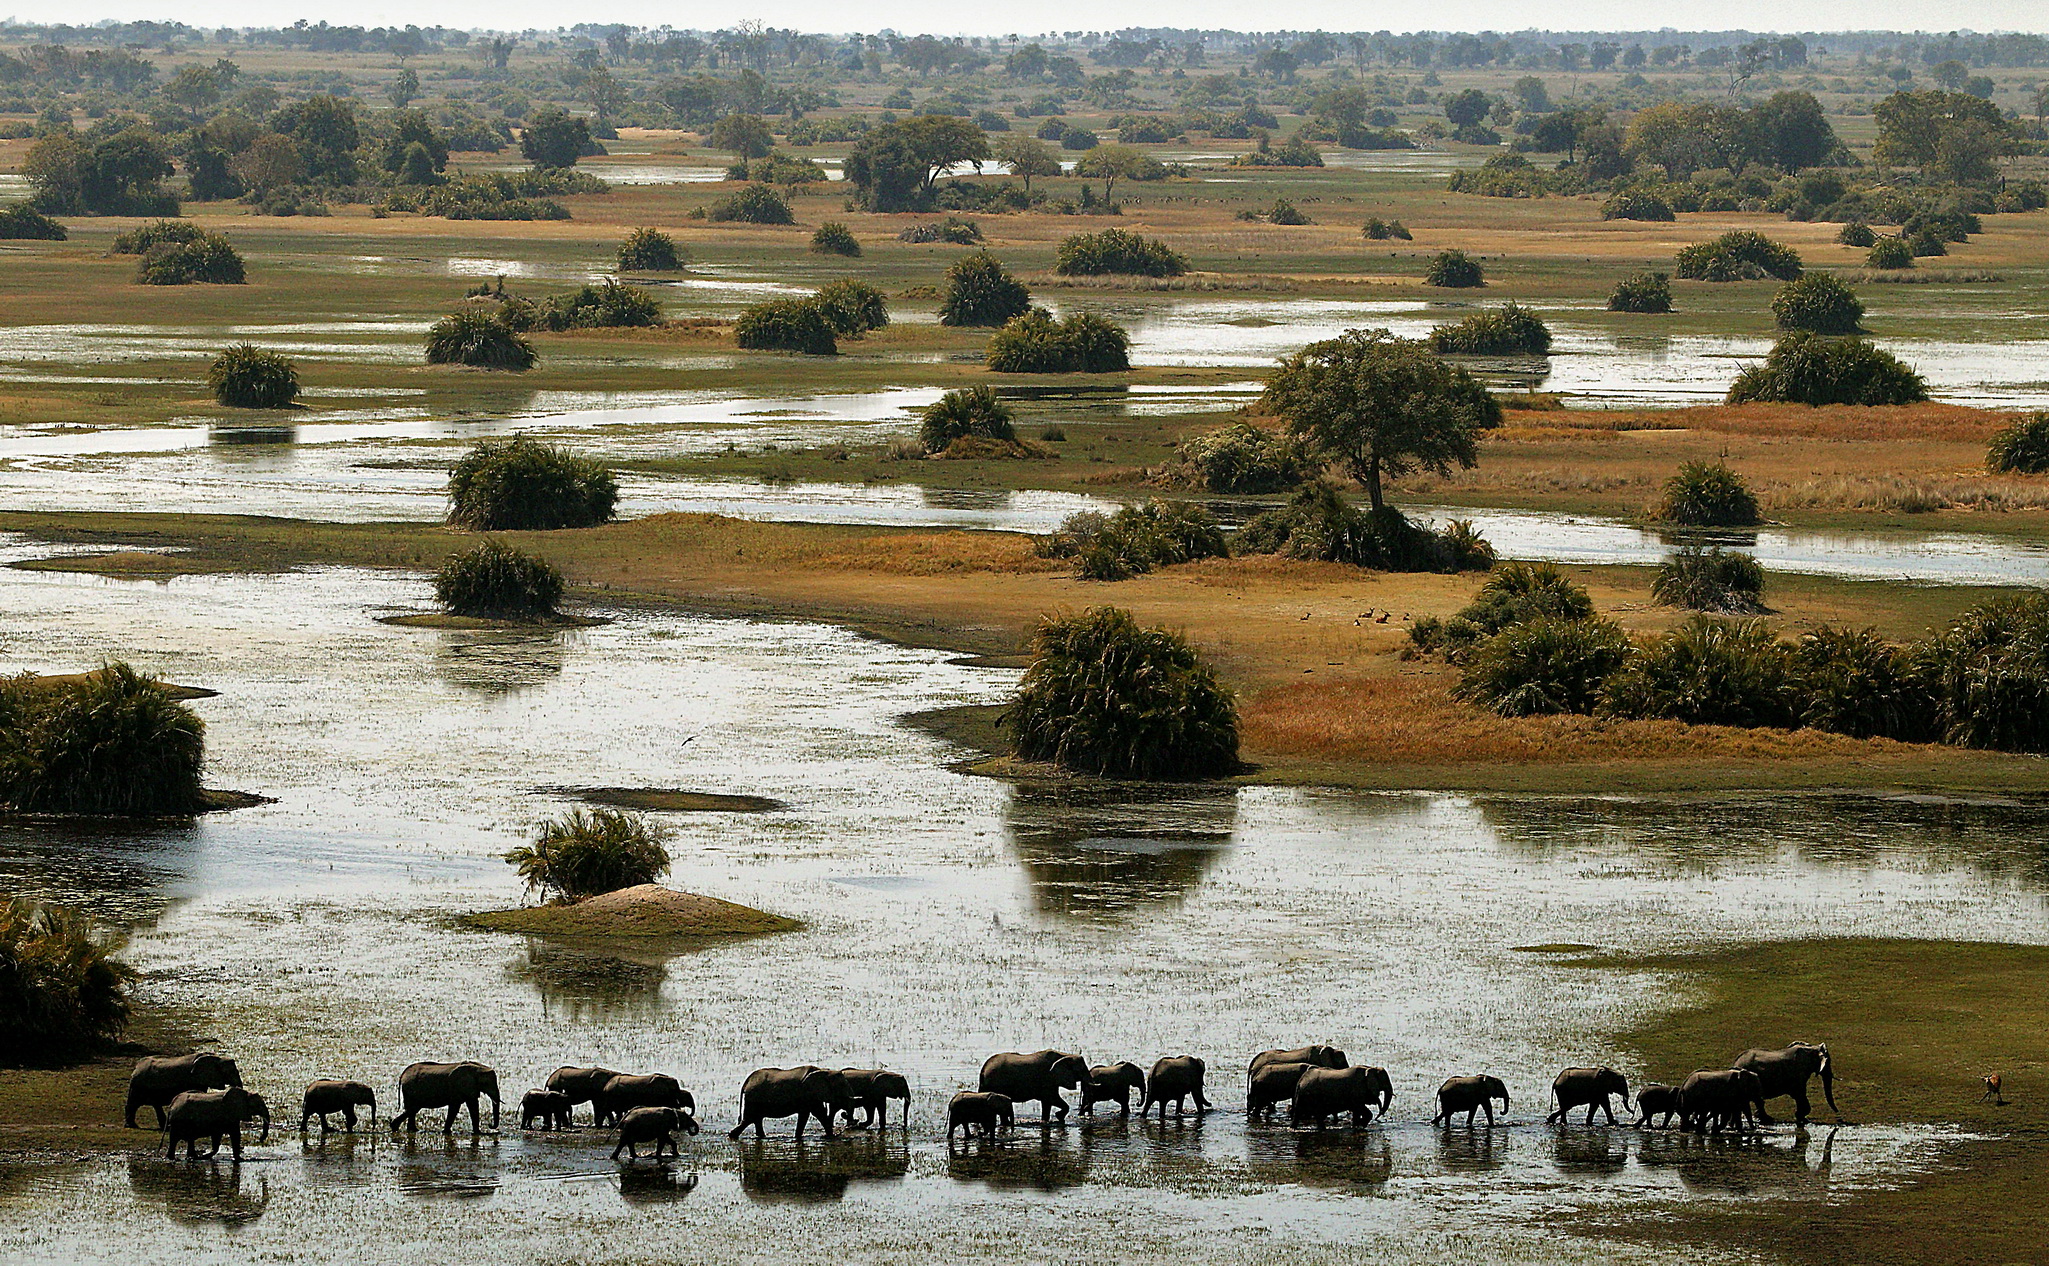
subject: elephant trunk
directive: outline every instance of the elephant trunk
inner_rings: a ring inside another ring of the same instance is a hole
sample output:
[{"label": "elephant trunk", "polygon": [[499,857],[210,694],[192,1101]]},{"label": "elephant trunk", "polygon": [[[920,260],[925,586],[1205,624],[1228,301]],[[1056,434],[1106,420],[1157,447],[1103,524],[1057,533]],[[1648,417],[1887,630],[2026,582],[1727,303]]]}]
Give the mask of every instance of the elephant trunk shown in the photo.
[{"label": "elephant trunk", "polygon": [[494,1133],[500,1129],[500,1098],[495,1086],[488,1091],[493,1107],[492,1119]]},{"label": "elephant trunk", "polygon": [[1825,1054],[1818,1070],[1824,1096],[1831,1110],[1837,1112],[1840,1117],[1840,1110],[1834,1101],[1832,1088],[1833,1080],[1832,1059]]},{"label": "elephant trunk", "polygon": [[257,1114],[262,1122],[259,1140],[259,1144],[267,1143],[268,1132],[271,1126],[271,1115],[266,1105],[257,1104]]}]

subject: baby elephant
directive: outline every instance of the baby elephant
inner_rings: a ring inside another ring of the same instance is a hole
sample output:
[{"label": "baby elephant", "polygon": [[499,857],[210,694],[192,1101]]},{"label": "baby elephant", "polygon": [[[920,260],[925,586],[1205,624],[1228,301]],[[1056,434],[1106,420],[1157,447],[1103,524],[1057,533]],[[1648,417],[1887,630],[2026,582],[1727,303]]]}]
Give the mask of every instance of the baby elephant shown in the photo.
[{"label": "baby elephant", "polygon": [[1453,1115],[1461,1111],[1466,1114],[1465,1124],[1470,1128],[1474,1123],[1474,1113],[1484,1110],[1488,1127],[1495,1125],[1491,1100],[1500,1099],[1506,1112],[1510,1098],[1500,1079],[1485,1075],[1453,1077],[1444,1082],[1437,1093],[1439,1112],[1432,1120],[1433,1125],[1449,1126]]},{"label": "baby elephant", "polygon": [[1156,1102],[1159,1106],[1163,1122],[1168,1103],[1172,1101],[1177,1116],[1182,1115],[1188,1098],[1193,1097],[1199,1115],[1210,1110],[1211,1104],[1204,1096],[1202,1089],[1207,1065],[1201,1058],[1186,1055],[1178,1057],[1164,1057],[1157,1061],[1146,1081],[1141,1116],[1145,1116]]},{"label": "baby elephant", "polygon": [[1082,1085],[1080,1111],[1092,1117],[1095,1103],[1113,1101],[1119,1104],[1120,1116],[1128,1117],[1131,1091],[1142,1091],[1145,1085],[1145,1073],[1135,1064],[1125,1060],[1114,1064],[1091,1067]]},{"label": "baby elephant", "polygon": [[167,1159],[174,1159],[180,1142],[186,1143],[187,1159],[197,1159],[196,1142],[201,1137],[210,1137],[212,1146],[209,1156],[217,1154],[223,1137],[230,1141],[234,1161],[241,1161],[243,1146],[241,1125],[245,1121],[261,1118],[263,1125],[259,1142],[267,1141],[270,1115],[262,1097],[237,1086],[222,1090],[183,1092],[172,1099],[166,1110]]},{"label": "baby elephant", "polygon": [[654,1159],[659,1162],[666,1148],[670,1156],[680,1155],[675,1135],[678,1130],[690,1135],[698,1134],[700,1128],[691,1115],[673,1108],[661,1107],[642,1107],[628,1110],[619,1122],[619,1140],[610,1157],[616,1161],[621,1151],[627,1151],[632,1160],[640,1159],[637,1149],[639,1144],[652,1141],[655,1145]]},{"label": "baby elephant", "polygon": [[993,1135],[998,1128],[1009,1129],[1015,1127],[1012,1101],[1008,1096],[994,1092],[960,1091],[951,1099],[948,1110],[948,1143],[952,1142],[956,1129],[970,1136],[978,1131],[985,1137]]},{"label": "baby elephant", "polygon": [[357,1105],[367,1106],[370,1121],[374,1124],[376,1117],[375,1092],[365,1083],[343,1080],[319,1080],[309,1084],[303,1093],[300,1132],[305,1132],[309,1122],[314,1116],[319,1116],[322,1135],[331,1131],[328,1115],[339,1113],[343,1119],[345,1131],[352,1134],[357,1120],[355,1109]]},{"label": "baby elephant", "polygon": [[1572,1108],[1584,1105],[1586,1109],[1586,1124],[1592,1124],[1596,1109],[1605,1114],[1608,1125],[1618,1124],[1609,1101],[1611,1096],[1619,1096],[1626,1111],[1630,1106],[1630,1096],[1625,1076],[1614,1069],[1605,1066],[1597,1068],[1578,1067],[1565,1069],[1554,1079],[1553,1090],[1556,1109],[1546,1117],[1547,1123],[1561,1123]]},{"label": "baby elephant", "polygon": [[1680,1115],[1680,1099],[1678,1089],[1669,1085],[1659,1084],[1648,1084],[1639,1088],[1636,1097],[1636,1103],[1639,1116],[1634,1124],[1638,1127],[1651,1127],[1656,1119],[1662,1117],[1662,1124],[1656,1128],[1669,1128]]},{"label": "baby elephant", "polygon": [[531,1089],[523,1095],[521,1103],[521,1129],[533,1129],[535,1120],[539,1119],[542,1130],[561,1130],[570,1128],[573,1108],[570,1097],[566,1092],[537,1089]]}]

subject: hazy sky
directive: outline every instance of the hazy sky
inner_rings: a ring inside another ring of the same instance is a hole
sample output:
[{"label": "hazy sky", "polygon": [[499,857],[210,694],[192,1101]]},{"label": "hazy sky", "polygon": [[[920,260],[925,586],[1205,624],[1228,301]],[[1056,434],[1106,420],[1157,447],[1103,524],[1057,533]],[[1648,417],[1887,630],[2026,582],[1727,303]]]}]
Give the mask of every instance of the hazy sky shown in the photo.
[{"label": "hazy sky", "polygon": [[1504,0],[1445,0],[1426,6],[1367,6],[1335,0],[1307,0],[1286,6],[1257,7],[1221,0],[1116,0],[1084,6],[963,4],[956,0],[886,0],[856,5],[806,0],[680,6],[652,0],[602,0],[568,6],[533,0],[233,0],[106,0],[63,9],[60,21],[85,22],[108,17],[177,19],[197,25],[284,25],[299,17],[371,26],[406,24],[502,29],[551,28],[567,22],[610,22],[715,29],[752,17],[774,26],[828,32],[892,28],[909,33],[997,35],[1051,29],[1114,29],[1124,26],[1218,27],[1235,29],[1434,30],[1623,29],[1670,26],[1688,29],[1816,30],[2049,30],[2049,4],[2039,0],[1883,0],[1815,0],[1795,6],[1780,0],[1714,0],[1698,5],[1648,8],[1635,0],[1589,0],[1543,9]]}]

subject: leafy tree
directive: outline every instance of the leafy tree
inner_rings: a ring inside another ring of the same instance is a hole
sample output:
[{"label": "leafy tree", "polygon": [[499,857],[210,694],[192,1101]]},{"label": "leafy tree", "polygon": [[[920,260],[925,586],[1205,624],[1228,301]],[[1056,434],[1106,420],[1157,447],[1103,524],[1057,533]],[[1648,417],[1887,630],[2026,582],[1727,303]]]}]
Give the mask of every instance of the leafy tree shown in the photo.
[{"label": "leafy tree", "polygon": [[84,210],[81,193],[84,169],[90,153],[89,148],[78,134],[68,127],[48,132],[31,147],[24,161],[23,171],[35,191],[33,204],[41,211],[58,214],[77,214]]},{"label": "leafy tree", "polygon": [[1143,151],[1124,144],[1103,144],[1087,151],[1077,163],[1075,173],[1078,177],[1103,179],[1105,183],[1103,198],[1108,202],[1118,178],[1141,180],[1155,178],[1154,173],[1165,175],[1163,166]]},{"label": "leafy tree", "polygon": [[417,72],[409,68],[403,68],[386,89],[386,96],[397,109],[404,110],[421,95],[421,82]]},{"label": "leafy tree", "polygon": [[307,180],[314,183],[352,186],[357,181],[356,152],[361,141],[352,103],[330,95],[317,95],[280,110],[274,125],[277,132],[292,137],[297,145]]},{"label": "leafy tree", "polygon": [[707,139],[711,148],[733,154],[743,161],[766,157],[773,147],[774,138],[765,120],[758,115],[746,114],[729,114],[717,121],[712,127]]},{"label": "leafy tree", "polygon": [[258,137],[245,151],[238,155],[233,165],[235,172],[253,193],[261,195],[302,183],[306,177],[306,166],[300,145],[290,136],[272,132]]},{"label": "leafy tree", "polygon": [[394,116],[392,129],[382,145],[381,164],[386,173],[398,174],[406,170],[408,150],[417,145],[425,155],[429,181],[405,180],[409,184],[431,183],[431,175],[445,170],[450,152],[445,140],[430,124],[424,111],[400,109]]},{"label": "leafy tree", "polygon": [[652,227],[639,227],[631,232],[618,250],[617,263],[620,271],[677,271],[683,267],[683,256],[670,235]]},{"label": "leafy tree", "polygon": [[1842,147],[1819,102],[1812,94],[1804,91],[1784,91],[1775,94],[1751,111],[1755,156],[1787,172],[1825,165],[1835,158]]},{"label": "leafy tree", "polygon": [[1448,97],[1444,104],[1444,112],[1447,120],[1456,128],[1476,127],[1487,119],[1492,109],[1492,100],[1485,92],[1478,89],[1467,89]]},{"label": "leafy tree", "polygon": [[1897,92],[1885,98],[1873,109],[1879,130],[1875,154],[1879,161],[1918,166],[1932,176],[1959,183],[1986,182],[1996,174],[1996,160],[2018,152],[2019,134],[1994,104],[1969,94],[1926,90]]},{"label": "leafy tree", "polygon": [[1742,165],[1749,125],[1743,110],[1707,102],[1664,101],[1635,113],[1625,135],[1625,152],[1631,157],[1662,166],[1671,180],[1688,179],[1695,171],[1711,168],[1736,168]]},{"label": "leafy tree", "polygon": [[536,169],[570,169],[590,147],[592,138],[587,120],[569,114],[558,107],[548,107],[537,111],[528,119],[521,135],[521,152]]},{"label": "leafy tree", "polygon": [[1012,134],[999,139],[992,148],[992,157],[1022,180],[1025,190],[1029,194],[1031,180],[1036,176],[1057,177],[1063,172],[1059,159],[1049,147],[1037,139],[1021,134]]},{"label": "leafy tree", "polygon": [[987,136],[969,120],[939,115],[924,115],[871,129],[855,146],[844,163],[845,176],[872,211],[902,211],[926,204],[940,175],[960,163],[978,163],[991,157]]},{"label": "leafy tree", "polygon": [[1440,360],[1422,342],[1397,338],[1385,330],[1349,330],[1337,338],[1314,343],[1284,360],[1260,397],[1263,410],[1286,420],[1291,433],[1342,464],[1366,489],[1375,514],[1384,508],[1383,481],[1422,469],[1441,475],[1477,465],[1480,434],[1500,423],[1501,405],[1466,371]]}]

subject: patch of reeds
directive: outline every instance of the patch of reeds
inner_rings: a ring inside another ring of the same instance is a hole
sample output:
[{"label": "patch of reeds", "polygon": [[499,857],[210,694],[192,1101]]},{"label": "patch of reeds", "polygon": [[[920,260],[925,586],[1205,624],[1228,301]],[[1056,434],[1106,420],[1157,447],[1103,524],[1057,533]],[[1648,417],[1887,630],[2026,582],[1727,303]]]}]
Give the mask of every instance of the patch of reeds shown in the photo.
[{"label": "patch of reeds", "polygon": [[979,385],[948,392],[921,412],[920,441],[925,453],[939,453],[964,436],[1004,441],[1013,440],[1015,436],[1011,411],[987,385]]},{"label": "patch of reeds", "polygon": [[1482,641],[1465,660],[1454,697],[1509,717],[1593,712],[1607,682],[1629,657],[1630,643],[1620,627],[1608,619],[1540,617],[1516,622]]},{"label": "patch of reeds", "polygon": [[1552,563],[1513,561],[1499,565],[1467,606],[1448,618],[1425,617],[1412,624],[1409,635],[1413,645],[1423,652],[1440,652],[1455,663],[1463,659],[1472,647],[1511,626],[1540,619],[1563,623],[1581,622],[1593,618],[1594,608],[1590,595]]},{"label": "patch of reeds", "polygon": [[1242,421],[1184,439],[1176,447],[1176,459],[1160,472],[1161,481],[1218,493],[1251,494],[1280,492],[1294,487],[1310,477],[1318,464],[1309,456],[1300,442],[1289,436]]},{"label": "patch of reeds", "polygon": [[1763,568],[1752,555],[1715,546],[1711,548],[1688,547],[1677,550],[1664,560],[1654,578],[1651,591],[1653,600],[1663,605],[1716,614],[1759,614],[1767,610],[1762,601],[1765,578]]},{"label": "patch of reeds", "polygon": [[1029,290],[1015,278],[987,251],[977,251],[955,262],[947,271],[938,315],[942,325],[969,327],[998,327],[1029,312],[1031,307]]},{"label": "patch of reeds", "polygon": [[289,408],[299,396],[300,388],[293,362],[281,355],[246,343],[229,347],[209,367],[207,380],[217,402],[233,407],[267,409]]},{"label": "patch of reeds", "polygon": [[157,679],[136,673],[127,663],[115,662],[82,676],[49,683],[26,675],[0,683],[0,807],[16,812],[130,816],[184,815],[203,809],[204,722]]},{"label": "patch of reeds", "polygon": [[471,549],[450,555],[437,572],[434,583],[437,600],[452,614],[485,618],[528,619],[553,614],[565,587],[561,572],[545,560],[491,538]]},{"label": "patch of reeds", "polygon": [[1698,615],[1676,629],[1641,641],[1625,663],[1603,686],[1599,710],[1608,715],[1636,719],[1664,719],[1696,724],[1781,728],[1796,727],[1804,710],[1799,679],[1790,650],[1765,620],[1728,621]]},{"label": "patch of reeds", "polygon": [[1996,433],[1988,447],[1987,466],[1992,471],[2006,473],[2038,474],[2049,473],[2049,412],[2037,412],[2014,419],[2014,423]]},{"label": "patch of reeds", "polygon": [[1168,566],[1206,558],[1230,556],[1225,536],[1210,514],[1198,505],[1154,499],[1141,505],[1126,505],[1110,516],[1088,510],[1067,516],[1059,530],[1040,541],[1036,551],[1045,558],[1074,558],[1079,578],[1113,582]]},{"label": "patch of reeds", "polygon": [[450,524],[473,531],[553,530],[589,527],[612,520],[619,492],[613,473],[601,463],[522,435],[506,440],[484,440],[457,461],[449,476]]},{"label": "patch of reeds", "polygon": [[633,230],[622,243],[617,254],[617,266],[622,271],[677,271],[682,269],[686,257],[669,234],[651,227],[640,227]]},{"label": "patch of reeds", "polygon": [[580,809],[544,824],[531,842],[510,850],[504,856],[532,892],[572,901],[654,882],[669,871],[672,859],[665,843],[666,833],[660,825],[638,815],[609,808]]},{"label": "patch of reeds", "polygon": [[1763,365],[1744,369],[1728,391],[1727,403],[1772,402],[1812,405],[1900,405],[1928,400],[1925,380],[1893,355],[1862,339],[1829,337],[1798,330],[1777,340]]},{"label": "patch of reeds", "polygon": [[1242,527],[1232,542],[1238,553],[1276,554],[1295,559],[1344,563],[1369,569],[1402,572],[1449,572],[1472,569],[1483,570],[1493,562],[1493,551],[1466,522],[1439,533],[1417,524],[1391,505],[1376,512],[1353,507],[1332,484],[1319,480],[1306,483],[1283,505],[1257,515]]},{"label": "patch of reeds", "polygon": [[1756,498],[1742,478],[1723,463],[1687,462],[1665,482],[1661,500],[1653,511],[1654,517],[1663,522],[1692,527],[1728,527],[1751,526],[1761,522]]},{"label": "patch of reeds", "polygon": [[471,309],[451,313],[430,327],[426,342],[426,359],[429,364],[460,365],[487,369],[521,371],[531,368],[538,361],[538,355],[530,342],[506,323],[497,313]]},{"label": "patch of reeds", "polygon": [[45,1066],[86,1058],[119,1039],[130,1015],[127,986],[135,973],[114,956],[121,942],[75,912],[19,898],[0,898],[0,1064]]}]

